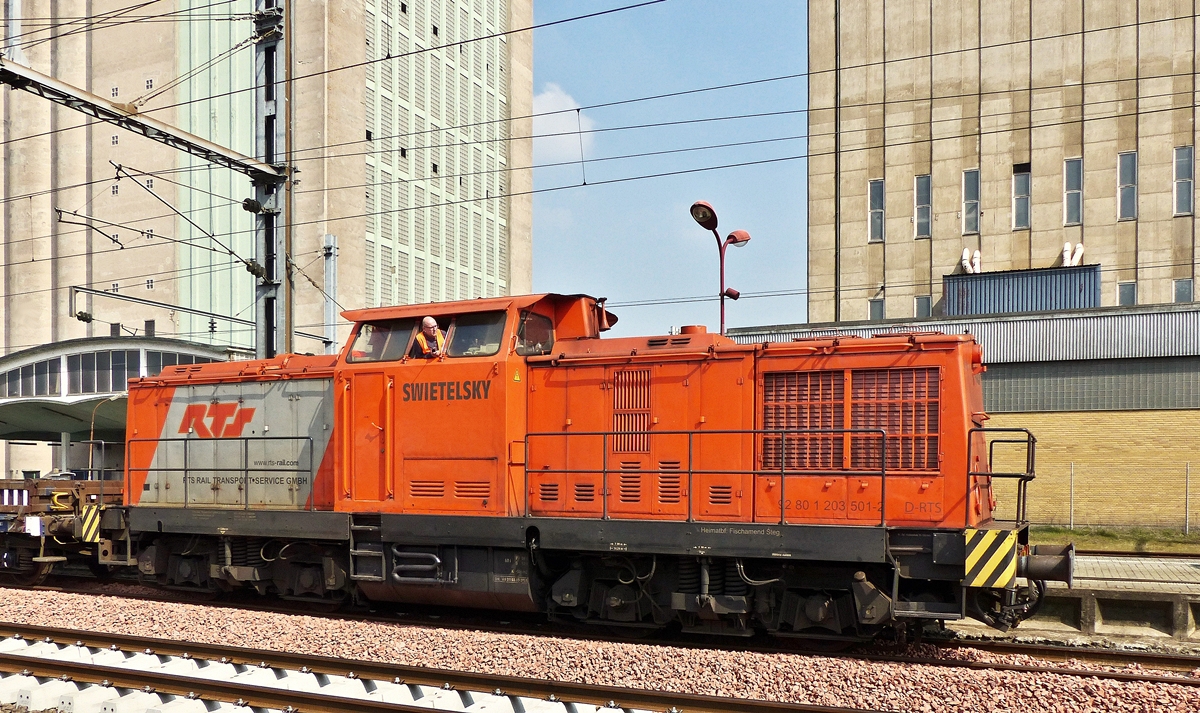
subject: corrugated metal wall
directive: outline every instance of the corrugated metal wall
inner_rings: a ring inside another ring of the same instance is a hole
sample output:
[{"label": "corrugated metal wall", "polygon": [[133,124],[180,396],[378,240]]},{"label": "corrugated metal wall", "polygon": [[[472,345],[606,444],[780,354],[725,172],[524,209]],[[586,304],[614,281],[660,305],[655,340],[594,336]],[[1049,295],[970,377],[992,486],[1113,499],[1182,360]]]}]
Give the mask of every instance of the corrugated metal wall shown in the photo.
[{"label": "corrugated metal wall", "polygon": [[1075,267],[1017,270],[976,274],[951,274],[943,276],[944,302],[943,312],[949,316],[997,314],[1085,309],[1094,309],[1100,307],[1100,264]]},{"label": "corrugated metal wall", "polygon": [[1200,357],[1107,360],[1099,361],[1008,364],[994,364],[982,375],[985,410],[990,413],[1007,413],[1200,409]]},{"label": "corrugated metal wall", "polygon": [[1023,315],[988,319],[954,318],[902,323],[877,323],[871,324],[769,327],[732,329],[729,336],[740,344],[842,334],[866,337],[877,334],[925,331],[974,335],[983,347],[985,364],[1164,357],[1200,356],[1200,304],[1194,304],[1115,309],[1087,313]]}]

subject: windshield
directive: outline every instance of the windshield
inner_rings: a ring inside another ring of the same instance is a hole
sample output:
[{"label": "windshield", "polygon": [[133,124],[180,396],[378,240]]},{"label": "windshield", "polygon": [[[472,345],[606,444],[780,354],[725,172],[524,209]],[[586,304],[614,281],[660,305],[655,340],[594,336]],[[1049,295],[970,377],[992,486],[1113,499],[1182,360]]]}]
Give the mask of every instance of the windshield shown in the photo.
[{"label": "windshield", "polygon": [[398,360],[403,356],[413,332],[417,320],[413,318],[399,319],[365,323],[359,330],[348,356],[348,361],[354,363]]},{"label": "windshield", "polygon": [[505,312],[489,312],[485,313],[459,315],[455,320],[446,351],[448,357],[492,356],[499,352],[504,331],[505,319]]}]

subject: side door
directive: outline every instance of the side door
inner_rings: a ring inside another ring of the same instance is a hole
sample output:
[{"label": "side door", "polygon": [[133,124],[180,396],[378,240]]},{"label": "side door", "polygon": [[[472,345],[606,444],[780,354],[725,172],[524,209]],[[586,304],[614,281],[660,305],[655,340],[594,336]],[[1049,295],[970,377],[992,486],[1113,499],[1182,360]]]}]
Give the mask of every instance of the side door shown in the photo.
[{"label": "side door", "polygon": [[389,374],[395,376],[389,391],[392,405],[394,455],[390,455],[395,497],[400,510],[412,513],[503,514],[509,501],[523,497],[507,487],[508,450],[506,440],[506,381],[513,378],[508,361],[512,343],[506,311],[458,314],[437,321],[446,328],[445,355],[429,359],[411,357],[389,365]]},{"label": "side door", "polygon": [[341,448],[340,495],[357,503],[382,503],[394,498],[394,481],[392,469],[395,462],[397,437],[394,427],[395,364],[403,357],[411,341],[416,321],[410,317],[364,324],[360,329],[348,355],[346,368],[342,369],[334,386],[340,411],[336,420],[342,430],[338,438]]}]

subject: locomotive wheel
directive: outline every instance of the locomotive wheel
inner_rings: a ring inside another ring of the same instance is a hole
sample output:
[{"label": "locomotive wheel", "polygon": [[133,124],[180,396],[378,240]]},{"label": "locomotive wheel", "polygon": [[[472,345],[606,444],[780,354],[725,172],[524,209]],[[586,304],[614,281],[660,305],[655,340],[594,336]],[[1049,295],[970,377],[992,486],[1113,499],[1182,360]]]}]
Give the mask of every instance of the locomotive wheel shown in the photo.
[{"label": "locomotive wheel", "polygon": [[30,562],[27,566],[13,572],[0,572],[0,586],[8,587],[29,588],[41,585],[51,573],[55,564],[51,562],[37,563]]}]

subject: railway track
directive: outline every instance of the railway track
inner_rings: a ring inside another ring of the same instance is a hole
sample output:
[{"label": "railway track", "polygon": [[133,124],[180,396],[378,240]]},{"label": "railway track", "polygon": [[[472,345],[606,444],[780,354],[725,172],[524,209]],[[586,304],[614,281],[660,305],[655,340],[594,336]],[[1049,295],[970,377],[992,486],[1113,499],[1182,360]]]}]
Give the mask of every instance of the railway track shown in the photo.
[{"label": "railway track", "polygon": [[[1059,672],[1069,675],[1080,675],[1081,669],[996,664],[905,654],[906,648],[866,645],[833,651],[813,650],[800,640],[755,638],[746,640],[688,635],[659,634],[633,640],[583,625],[567,625],[511,614],[500,620],[492,613],[478,614],[461,610],[430,607],[401,612],[389,611],[315,611],[285,600],[273,601],[255,597],[246,601],[195,601],[170,590],[158,590],[147,587],[144,594],[116,594],[69,587],[69,580],[54,586],[43,586],[38,589],[98,596],[115,596],[152,601],[197,603],[208,606],[351,621],[445,629],[475,630],[493,633],[579,639],[697,649],[720,649],[772,654],[789,654],[842,657],[868,661],[1034,672]],[[942,649],[961,650],[973,649],[997,655],[1022,655],[1059,663],[1077,662],[1114,667],[1134,667],[1187,674],[1200,669],[1200,656],[1091,646],[1074,646],[991,640],[940,639],[932,636],[923,642]],[[1125,672],[1112,672],[1099,677],[1117,680],[1141,680],[1200,685],[1200,678],[1171,676],[1154,679],[1151,674],[1129,674]],[[9,630],[12,625],[0,623],[0,634]],[[1099,675],[1089,670],[1086,675]]]},{"label": "railway track", "polygon": [[680,713],[782,713],[786,712],[861,713],[871,710],[703,696],[499,676],[142,637],[0,623],[0,663],[0,670],[12,674],[0,681],[0,701],[11,697],[21,685],[38,686],[54,684],[49,696],[116,697],[120,694],[182,697],[226,704],[232,708],[257,707],[296,712],[336,711],[350,713],[378,713],[384,711],[473,710],[551,713],[558,711],[662,711]]}]

